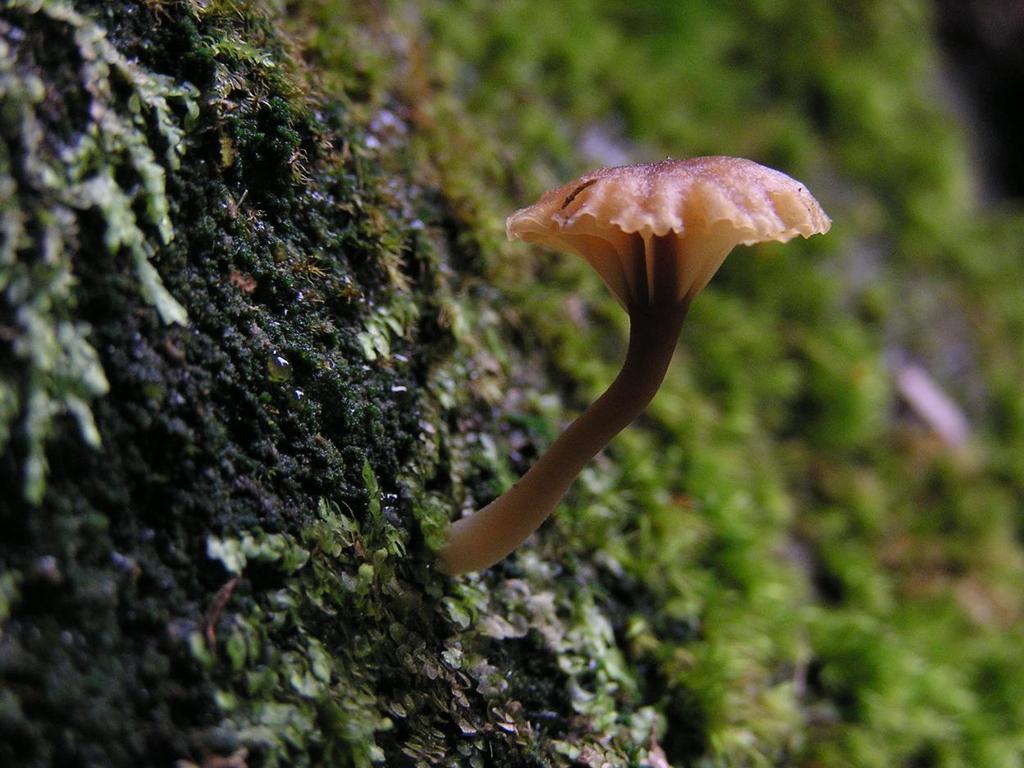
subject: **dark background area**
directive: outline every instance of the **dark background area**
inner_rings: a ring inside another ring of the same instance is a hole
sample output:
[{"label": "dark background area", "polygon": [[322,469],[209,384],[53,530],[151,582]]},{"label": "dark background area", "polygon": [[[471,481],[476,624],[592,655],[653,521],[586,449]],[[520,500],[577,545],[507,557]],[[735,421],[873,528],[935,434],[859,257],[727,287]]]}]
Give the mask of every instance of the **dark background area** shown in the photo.
[{"label": "dark background area", "polygon": [[1019,0],[976,0],[970,3],[959,0],[935,0],[938,11],[938,34],[955,77],[973,112],[969,120],[985,170],[986,194],[996,197],[1024,198],[1024,3]]}]

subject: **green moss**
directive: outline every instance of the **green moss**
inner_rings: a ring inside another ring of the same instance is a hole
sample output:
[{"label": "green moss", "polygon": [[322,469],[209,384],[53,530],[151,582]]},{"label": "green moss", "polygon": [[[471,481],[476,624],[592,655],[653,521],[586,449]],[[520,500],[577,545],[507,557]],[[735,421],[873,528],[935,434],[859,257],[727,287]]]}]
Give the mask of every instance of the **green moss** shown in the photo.
[{"label": "green moss", "polygon": [[[968,235],[957,223],[969,207],[970,172],[959,131],[922,83],[937,57],[930,40],[916,32],[929,16],[924,5],[860,4],[856,10],[810,9],[798,4],[648,4],[626,11],[616,4],[576,3],[553,10],[528,1],[492,6],[469,2],[428,16],[436,86],[430,94],[443,138],[429,146],[444,168],[449,192],[477,211],[506,211],[531,199],[493,169],[505,162],[519,183],[536,192],[603,158],[586,156],[594,146],[640,158],[713,152],[748,155],[779,165],[809,181],[836,219],[835,232],[817,242],[765,249],[768,260],[737,252],[693,310],[678,362],[650,411],[648,429],[624,434],[581,480],[537,548],[553,563],[607,557],[654,593],[660,610],[702,626],[701,638],[664,639],[636,614],[624,623],[638,633],[626,666],[638,671],[672,724],[668,756],[685,763],[701,754],[713,764],[892,764],[910,760],[951,766],[983,760],[976,744],[1000,742],[994,720],[981,727],[989,734],[965,739],[947,717],[972,718],[978,689],[962,682],[954,660],[967,649],[1012,642],[1021,607],[998,585],[1020,578],[1021,556],[991,542],[1007,534],[990,493],[1019,495],[994,460],[983,469],[947,466],[951,483],[938,488],[928,478],[937,460],[906,441],[906,422],[895,414],[887,358],[895,349],[918,356],[952,388],[972,386],[947,368],[951,346],[990,341],[982,354],[1019,368],[1019,354],[1006,354],[1013,313],[977,309],[1020,294],[964,275],[986,263],[1005,280],[1020,271],[995,255],[1020,251],[992,221]],[[546,351],[583,405],[611,380],[620,349],[608,344],[604,318],[618,317],[609,297],[581,265],[490,245],[490,274],[516,306],[514,333]],[[957,639],[947,631],[949,591],[973,620]],[[985,245],[949,269],[943,264],[969,238]],[[936,311],[893,298],[936,295]],[[850,682],[821,692],[824,668]],[[949,328],[951,308],[969,308],[963,328]],[[941,705],[929,685],[959,692]],[[585,297],[569,313],[564,296],[568,290]],[[605,594],[600,606],[606,616],[622,609]],[[964,551],[989,553],[972,565],[963,566]],[[490,225],[469,217],[463,220],[487,237]],[[927,547],[929,567],[909,553]],[[981,620],[975,600],[997,612]],[[870,262],[880,236],[885,258]],[[536,270],[545,276],[541,284],[523,278]],[[833,641],[853,644],[835,657]],[[568,326],[570,314],[588,323]]]},{"label": "green moss", "polygon": [[[1019,403],[1019,212],[960,225],[970,183],[962,138],[922,82],[935,57],[924,4],[650,3],[351,3],[317,0],[288,6],[225,0],[83,2],[5,6],[3,83],[0,270],[3,305],[0,389],[0,479],[28,485],[38,505],[19,500],[0,509],[0,762],[22,765],[192,762],[245,753],[247,765],[660,765],[921,765],[1012,766],[1022,753],[1019,508],[1024,421]],[[501,217],[536,192],[616,153],[642,158],[703,152],[743,154],[782,166],[810,184],[837,222],[830,237],[734,255],[695,306],[667,382],[647,415],[587,468],[551,523],[510,559],[485,573],[448,580],[433,565],[449,519],[498,495],[614,375],[625,341],[625,317],[583,264],[502,242]],[[921,361],[972,409],[978,450],[971,463],[944,456],[896,408],[885,356],[894,348]],[[78,206],[22,170],[34,146],[36,162],[93,195]],[[957,376],[955,348],[976,350],[974,374]],[[87,147],[72,158],[53,147]]]}]

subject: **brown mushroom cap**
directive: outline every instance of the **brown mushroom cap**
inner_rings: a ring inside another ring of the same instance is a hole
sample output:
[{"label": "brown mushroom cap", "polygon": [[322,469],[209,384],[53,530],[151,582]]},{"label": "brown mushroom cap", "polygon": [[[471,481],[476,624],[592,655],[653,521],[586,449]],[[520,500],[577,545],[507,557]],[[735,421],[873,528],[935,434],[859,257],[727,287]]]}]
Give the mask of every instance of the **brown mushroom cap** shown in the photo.
[{"label": "brown mushroom cap", "polygon": [[511,215],[506,223],[508,237],[575,252],[589,262],[627,310],[688,301],[704,288],[733,247],[772,240],[786,241],[799,234],[805,237],[829,231],[831,221],[807,189],[789,176],[746,159],[726,157],[703,157],[601,169],[544,194],[536,203]]}]

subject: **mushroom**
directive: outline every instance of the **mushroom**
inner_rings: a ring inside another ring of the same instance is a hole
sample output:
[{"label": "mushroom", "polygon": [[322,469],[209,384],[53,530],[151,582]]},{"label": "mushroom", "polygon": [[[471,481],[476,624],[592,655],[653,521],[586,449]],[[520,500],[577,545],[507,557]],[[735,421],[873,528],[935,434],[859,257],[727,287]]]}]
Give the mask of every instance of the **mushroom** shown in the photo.
[{"label": "mushroom", "polygon": [[578,417],[509,491],[476,512],[452,524],[446,546],[439,553],[442,567],[451,575],[487,568],[504,558],[545,521],[587,462],[646,408],[662,382],[692,300],[705,287],[733,247],[771,240],[786,241],[799,234],[805,237],[828,231],[831,221],[805,186],[784,174],[743,158],[706,157],[600,169],[545,194],[533,205],[518,211],[507,219],[507,236],[579,254],[593,267],[631,317],[628,352],[620,373],[604,394]]}]

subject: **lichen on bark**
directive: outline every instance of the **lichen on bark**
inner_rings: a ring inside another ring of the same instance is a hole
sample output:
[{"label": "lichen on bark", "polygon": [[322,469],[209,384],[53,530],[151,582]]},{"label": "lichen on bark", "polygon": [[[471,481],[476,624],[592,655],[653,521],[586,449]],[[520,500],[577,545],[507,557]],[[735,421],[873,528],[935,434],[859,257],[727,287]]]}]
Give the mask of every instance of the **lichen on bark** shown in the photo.
[{"label": "lichen on bark", "polygon": [[[9,2],[0,42],[0,97],[5,101],[2,164],[4,253],[0,259],[0,287],[4,292],[15,362],[0,380],[0,450],[13,433],[24,446],[22,491],[31,502],[40,503],[45,489],[46,462],[44,448],[54,417],[66,413],[76,418],[83,441],[95,448],[101,443],[91,409],[91,399],[107,393],[107,381],[85,324],[71,320],[75,309],[74,257],[80,228],[88,217],[98,216],[102,240],[108,250],[130,254],[141,291],[166,323],[186,323],[185,309],[166,291],[150,261],[156,243],[168,244],[174,236],[165,189],[165,169],[176,170],[184,148],[182,121],[167,102],[177,102],[186,121],[196,116],[193,87],[141,69],[118,52],[107,40],[103,29],[65,3],[46,0]],[[60,70],[38,65],[38,60],[54,53],[32,48],[32,35],[65,43]],[[162,165],[148,139],[151,122],[155,141],[161,142]],[[16,24],[26,19],[32,28],[23,32]]]}]

